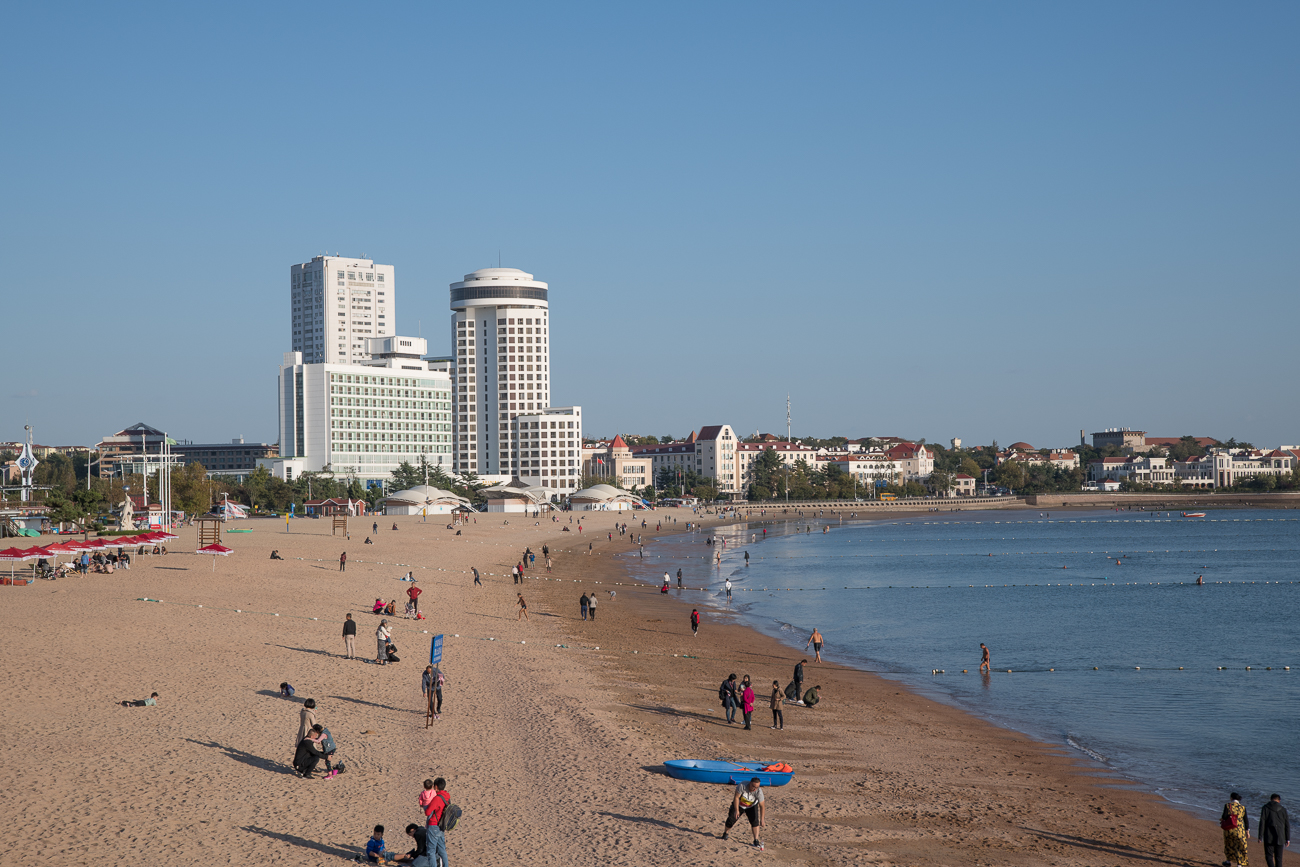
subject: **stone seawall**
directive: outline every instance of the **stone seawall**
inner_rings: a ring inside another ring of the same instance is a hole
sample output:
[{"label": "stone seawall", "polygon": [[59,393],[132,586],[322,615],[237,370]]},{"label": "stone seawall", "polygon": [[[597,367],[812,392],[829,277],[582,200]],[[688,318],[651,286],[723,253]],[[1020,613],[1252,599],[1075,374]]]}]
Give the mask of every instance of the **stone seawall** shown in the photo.
[{"label": "stone seawall", "polygon": [[1080,492],[1076,493],[1029,495],[1024,498],[1029,506],[1041,508],[1108,508],[1187,509],[1260,507],[1271,508],[1300,508],[1300,493],[1246,494],[1212,494],[1205,492],[1184,494],[1155,492],[1145,493],[1115,493]]}]

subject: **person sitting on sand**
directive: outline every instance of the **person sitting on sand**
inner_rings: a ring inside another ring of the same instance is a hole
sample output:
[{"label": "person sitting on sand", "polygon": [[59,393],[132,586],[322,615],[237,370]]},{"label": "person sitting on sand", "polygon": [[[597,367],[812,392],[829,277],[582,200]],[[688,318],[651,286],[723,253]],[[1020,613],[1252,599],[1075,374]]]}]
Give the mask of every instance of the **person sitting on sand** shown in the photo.
[{"label": "person sitting on sand", "polygon": [[384,614],[390,616],[395,616],[396,608],[396,599],[390,601],[384,610]]},{"label": "person sitting on sand", "polygon": [[370,537],[366,537],[363,543],[368,545],[373,544],[372,539],[371,541]]},{"label": "person sitting on sand", "polygon": [[382,598],[377,598],[372,609],[372,614],[380,615],[379,614],[384,614],[385,604]]},{"label": "person sitting on sand", "polygon": [[278,549],[272,551],[269,559],[274,560],[282,560],[285,558],[281,557]]},{"label": "person sitting on sand", "polygon": [[291,698],[296,694],[295,688],[287,682],[282,682],[280,685],[280,696]]},{"label": "person sitting on sand", "polygon": [[121,701],[121,706],[126,707],[135,707],[156,706],[160,695],[154,691],[149,698],[140,700],[126,701]]},{"label": "person sitting on sand", "polygon": [[392,526],[392,530],[395,531],[399,530],[398,529],[398,527],[396,523],[395,522]]},{"label": "person sitting on sand", "polygon": [[365,852],[366,860],[370,863],[385,864],[394,859],[387,848],[384,840],[385,826],[381,825],[376,825],[371,836],[366,843]]},{"label": "person sitting on sand", "polygon": [[819,692],[821,688],[820,685],[816,685],[805,692],[803,699],[804,706],[809,708],[814,707],[820,700]]}]

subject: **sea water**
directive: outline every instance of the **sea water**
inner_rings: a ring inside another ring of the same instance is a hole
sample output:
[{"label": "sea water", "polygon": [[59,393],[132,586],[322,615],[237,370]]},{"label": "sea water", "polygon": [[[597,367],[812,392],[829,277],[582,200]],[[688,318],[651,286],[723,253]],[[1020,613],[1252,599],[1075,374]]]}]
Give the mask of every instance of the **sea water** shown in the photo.
[{"label": "sea water", "polygon": [[[673,592],[692,604],[727,612],[801,649],[814,626],[825,635],[824,658],[883,673],[985,718],[1073,750],[1197,813],[1216,815],[1230,790],[1241,792],[1248,804],[1262,804],[1270,792],[1300,801],[1300,512],[1280,510],[1209,511],[1206,518],[1183,518],[1179,512],[945,512],[872,522],[840,521],[807,509],[717,530],[718,546],[705,545],[706,532],[659,541],[630,564],[638,577],[657,582],[665,570],[673,574]],[[992,673],[979,675],[980,641],[991,649]],[[790,671],[749,672],[760,682],[773,679],[789,682]],[[676,591],[676,568],[683,568],[687,586],[705,591]],[[721,585],[732,579],[733,597],[728,603]],[[808,685],[816,682],[815,666],[808,666]]]}]

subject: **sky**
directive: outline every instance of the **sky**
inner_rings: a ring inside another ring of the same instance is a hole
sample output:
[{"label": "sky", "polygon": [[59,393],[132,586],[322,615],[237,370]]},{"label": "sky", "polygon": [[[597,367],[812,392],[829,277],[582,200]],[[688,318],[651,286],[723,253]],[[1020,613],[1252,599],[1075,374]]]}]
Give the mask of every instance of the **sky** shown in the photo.
[{"label": "sky", "polygon": [[88,444],[140,420],[189,441],[277,441],[276,372],[290,341],[289,267],[326,251],[394,265],[398,333],[428,337],[432,355],[450,350],[448,285],[481,266],[519,267],[551,285],[552,400],[584,407],[586,433],[681,435],[710,423],[783,434],[789,393],[795,436],[887,436],[1059,446],[1077,442],[1079,432],[1120,426],[1274,445],[1300,443],[1300,405],[1294,397],[1300,225],[1300,5],[1292,3],[355,4],[15,4],[6,11],[7,47],[1,56],[0,307],[4,312],[0,439],[19,439],[29,422],[41,444]]}]

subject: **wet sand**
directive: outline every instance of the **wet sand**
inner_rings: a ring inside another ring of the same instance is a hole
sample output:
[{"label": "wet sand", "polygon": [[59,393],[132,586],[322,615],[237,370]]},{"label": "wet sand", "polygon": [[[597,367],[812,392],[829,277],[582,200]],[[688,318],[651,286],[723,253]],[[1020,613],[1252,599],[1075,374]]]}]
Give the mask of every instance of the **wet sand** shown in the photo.
[{"label": "wet sand", "polygon": [[[373,824],[386,824],[390,848],[406,851],[403,826],[420,818],[416,800],[423,778],[441,775],[465,816],[448,844],[454,864],[741,864],[756,858],[780,864],[980,865],[1220,864],[1220,829],[1079,762],[1077,756],[983,722],[874,675],[827,664],[807,666],[807,683],[825,687],[817,709],[787,707],[785,731],[773,731],[763,688],[750,732],[725,724],[716,689],[727,673],[750,674],[756,684],[787,683],[800,653],[742,626],[705,620],[698,639],[691,636],[686,605],[651,588],[629,585],[614,555],[633,546],[605,537],[618,515],[585,515],[582,535],[516,516],[481,515],[458,536],[433,519],[381,518],[375,545],[361,544],[372,522],[354,520],[351,542],[331,534],[328,520],[242,521],[223,541],[237,553],[217,560],[188,554],[137,558],[133,570],[3,588],[3,762],[10,819],[0,833],[0,851],[8,864],[331,864],[360,852]],[[672,780],[662,773],[666,758],[787,760],[798,771],[792,785],[768,790],[765,853],[751,852],[744,825],[720,841],[730,789]],[[341,657],[343,614],[358,620],[357,652],[374,658],[375,597],[404,600],[406,570],[417,576],[428,621],[390,620],[403,662],[383,667]],[[312,696],[348,770],[334,779],[300,780],[289,767],[301,700]],[[445,633],[445,713],[427,729],[419,682],[432,633]],[[505,573],[526,545],[538,553],[537,568],[519,589]],[[584,590],[600,593],[597,621],[580,621],[577,600]],[[159,707],[123,709],[116,702],[161,693]],[[193,551],[197,533],[185,528],[173,550]],[[514,600],[522,589],[531,619],[518,622]],[[552,547],[554,573],[542,571],[541,545]],[[298,688],[294,701],[277,696],[281,680]],[[485,587],[472,587],[471,565],[482,571]],[[270,562],[272,547],[289,559]]]}]

